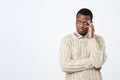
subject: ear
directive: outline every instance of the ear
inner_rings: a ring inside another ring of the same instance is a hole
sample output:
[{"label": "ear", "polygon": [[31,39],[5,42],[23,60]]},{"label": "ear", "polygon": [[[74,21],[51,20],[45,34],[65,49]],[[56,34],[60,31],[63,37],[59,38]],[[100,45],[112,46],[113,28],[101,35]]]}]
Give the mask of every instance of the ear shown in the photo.
[{"label": "ear", "polygon": [[93,23],[92,19],[91,22],[92,23]]}]

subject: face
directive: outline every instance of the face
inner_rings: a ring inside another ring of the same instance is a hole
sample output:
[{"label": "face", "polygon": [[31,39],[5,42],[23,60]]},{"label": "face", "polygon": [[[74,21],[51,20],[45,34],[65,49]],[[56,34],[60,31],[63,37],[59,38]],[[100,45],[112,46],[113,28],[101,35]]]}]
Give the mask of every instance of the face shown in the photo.
[{"label": "face", "polygon": [[78,14],[77,18],[76,19],[76,28],[78,33],[82,35],[85,35],[88,31],[88,23],[87,23],[89,19],[90,21],[90,16],[86,15]]}]

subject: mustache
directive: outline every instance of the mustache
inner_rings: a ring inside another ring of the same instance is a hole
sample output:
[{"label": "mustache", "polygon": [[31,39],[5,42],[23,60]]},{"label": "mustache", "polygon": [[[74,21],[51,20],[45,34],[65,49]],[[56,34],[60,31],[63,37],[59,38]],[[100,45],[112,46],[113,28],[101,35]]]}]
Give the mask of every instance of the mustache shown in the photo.
[{"label": "mustache", "polygon": [[77,28],[80,29],[87,29],[89,28],[79,27]]}]

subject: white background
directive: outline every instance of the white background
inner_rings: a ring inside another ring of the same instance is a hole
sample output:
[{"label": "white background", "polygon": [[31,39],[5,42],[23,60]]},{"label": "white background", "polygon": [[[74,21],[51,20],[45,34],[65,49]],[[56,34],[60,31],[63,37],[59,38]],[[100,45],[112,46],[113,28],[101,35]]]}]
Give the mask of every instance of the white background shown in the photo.
[{"label": "white background", "polygon": [[96,34],[103,36],[106,42],[106,48],[107,56],[108,54],[107,60],[102,69],[102,72],[103,80],[111,80],[120,79],[119,72],[120,74],[120,42],[119,44],[120,38],[120,9],[119,5],[120,1],[118,0],[0,0],[0,80],[64,80],[64,74],[61,70],[60,68],[58,59],[59,55],[59,48],[60,42],[63,36],[70,33],[75,31],[75,19],[77,11],[82,8],[90,8],[94,15],[93,23],[94,22],[95,29]]}]

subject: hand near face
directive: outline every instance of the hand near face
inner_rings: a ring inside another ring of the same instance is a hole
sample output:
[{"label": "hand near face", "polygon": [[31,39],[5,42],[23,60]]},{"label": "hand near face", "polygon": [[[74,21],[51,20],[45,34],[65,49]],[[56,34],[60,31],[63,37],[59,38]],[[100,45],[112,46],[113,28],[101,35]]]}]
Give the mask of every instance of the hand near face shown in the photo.
[{"label": "hand near face", "polygon": [[93,38],[94,36],[94,26],[89,19],[88,24],[89,25],[88,28],[89,28],[88,31],[88,38]]},{"label": "hand near face", "polygon": [[98,71],[100,71],[102,69],[100,68],[94,68]]}]

